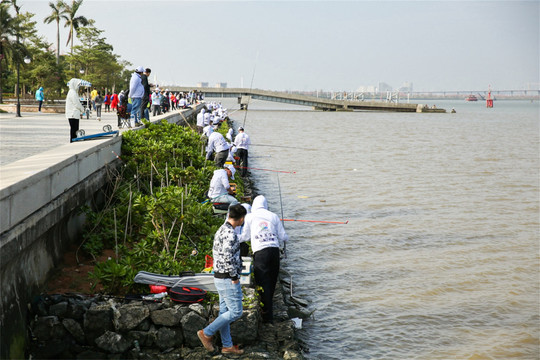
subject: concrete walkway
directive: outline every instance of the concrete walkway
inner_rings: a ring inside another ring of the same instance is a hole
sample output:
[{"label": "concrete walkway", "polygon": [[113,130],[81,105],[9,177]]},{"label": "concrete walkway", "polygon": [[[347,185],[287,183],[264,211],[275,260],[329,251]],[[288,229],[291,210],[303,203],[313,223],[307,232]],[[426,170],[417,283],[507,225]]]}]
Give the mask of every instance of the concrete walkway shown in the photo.
[{"label": "concrete walkway", "polygon": [[[15,113],[0,113],[0,166],[4,166],[15,161],[70,143],[70,129],[68,121],[63,113],[46,113],[22,112],[22,117],[17,118]],[[103,125],[111,125],[113,130],[118,130],[116,112],[112,112],[106,113],[102,111],[101,121],[97,121],[94,111],[90,116],[90,119],[84,118],[80,120],[79,128],[85,130],[85,135],[88,135],[103,132]],[[165,114],[157,117],[151,117],[152,122],[153,121],[166,116]]]}]

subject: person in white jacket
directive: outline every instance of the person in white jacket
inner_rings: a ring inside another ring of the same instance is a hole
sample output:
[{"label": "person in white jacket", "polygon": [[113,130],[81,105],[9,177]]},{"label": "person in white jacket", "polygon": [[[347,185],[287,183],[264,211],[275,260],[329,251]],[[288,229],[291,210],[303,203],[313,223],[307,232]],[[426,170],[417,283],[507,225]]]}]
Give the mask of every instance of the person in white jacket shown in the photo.
[{"label": "person in white jacket", "polygon": [[263,291],[259,291],[261,302],[262,317],[264,322],[273,322],[273,297],[279,272],[280,264],[280,249],[289,238],[278,215],[268,210],[267,201],[263,195],[259,195],[254,200],[252,206],[251,213],[246,215],[240,241],[251,241],[251,246],[253,253],[253,260],[255,281],[256,285],[261,287]]},{"label": "person in white jacket", "polygon": [[85,110],[79,99],[78,91],[80,85],[83,80],[75,78],[72,78],[68,83],[69,90],[66,97],[65,108],[65,115],[69,122],[70,126],[70,142],[74,142],[71,140],[77,137],[76,133],[79,129],[79,122],[82,114]]}]

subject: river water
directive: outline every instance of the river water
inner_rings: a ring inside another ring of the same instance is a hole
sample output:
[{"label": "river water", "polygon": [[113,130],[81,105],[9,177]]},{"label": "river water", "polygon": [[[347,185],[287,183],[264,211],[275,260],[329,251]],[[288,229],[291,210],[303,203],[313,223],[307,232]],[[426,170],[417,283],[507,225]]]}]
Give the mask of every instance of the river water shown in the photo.
[{"label": "river water", "polygon": [[[437,101],[439,107],[458,110],[456,114],[422,114],[362,112],[317,112],[280,104],[257,102],[251,104],[245,122],[246,131],[252,139],[250,167],[296,171],[290,174],[253,170],[253,178],[260,192],[268,196],[270,209],[281,214],[280,187],[284,218],[349,222],[345,224],[285,222],[286,229],[291,238],[284,267],[293,274],[294,295],[310,301],[313,318],[305,322],[298,336],[309,346],[308,359],[540,359],[539,196],[539,132],[540,104],[523,101],[496,101],[494,109],[486,109],[483,102]],[[244,122],[245,113],[238,111],[231,116],[238,126]],[[223,100],[233,109],[233,102]]]}]

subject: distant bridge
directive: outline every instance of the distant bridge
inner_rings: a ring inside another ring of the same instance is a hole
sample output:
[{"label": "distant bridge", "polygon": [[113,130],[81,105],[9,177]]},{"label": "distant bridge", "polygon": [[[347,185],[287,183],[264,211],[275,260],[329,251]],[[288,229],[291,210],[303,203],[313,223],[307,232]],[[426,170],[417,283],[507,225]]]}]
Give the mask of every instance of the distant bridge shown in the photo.
[{"label": "distant bridge", "polygon": [[178,91],[187,92],[195,89],[205,94],[206,97],[220,98],[221,97],[226,98],[233,97],[239,99],[239,103],[242,107],[246,108],[251,99],[285,103],[312,107],[316,110],[331,111],[350,111],[355,110],[401,112],[436,112],[445,113],[445,109],[424,106],[417,104],[399,103],[397,100],[390,97],[385,101],[363,101],[363,99],[334,99],[290,93],[255,89],[235,88],[221,88],[209,87],[199,88],[170,86],[169,89],[173,91]]}]

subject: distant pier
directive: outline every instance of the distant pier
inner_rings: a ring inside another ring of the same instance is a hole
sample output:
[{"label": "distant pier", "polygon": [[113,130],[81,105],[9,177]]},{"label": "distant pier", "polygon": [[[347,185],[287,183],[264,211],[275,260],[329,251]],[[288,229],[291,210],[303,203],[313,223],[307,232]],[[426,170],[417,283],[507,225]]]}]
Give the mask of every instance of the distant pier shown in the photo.
[{"label": "distant pier", "polygon": [[[329,111],[351,111],[356,110],[373,111],[435,113],[446,113],[445,109],[433,107],[429,107],[421,104],[414,104],[393,102],[375,101],[349,100],[341,100],[281,92],[255,89],[233,88],[216,88],[206,87],[204,88],[196,88],[196,90],[204,93],[206,97],[229,98],[229,97],[238,98],[242,108],[247,108],[250,100],[254,99],[266,101],[278,102],[311,107],[316,110]],[[193,90],[193,87],[169,87],[169,90],[187,92]]]}]

